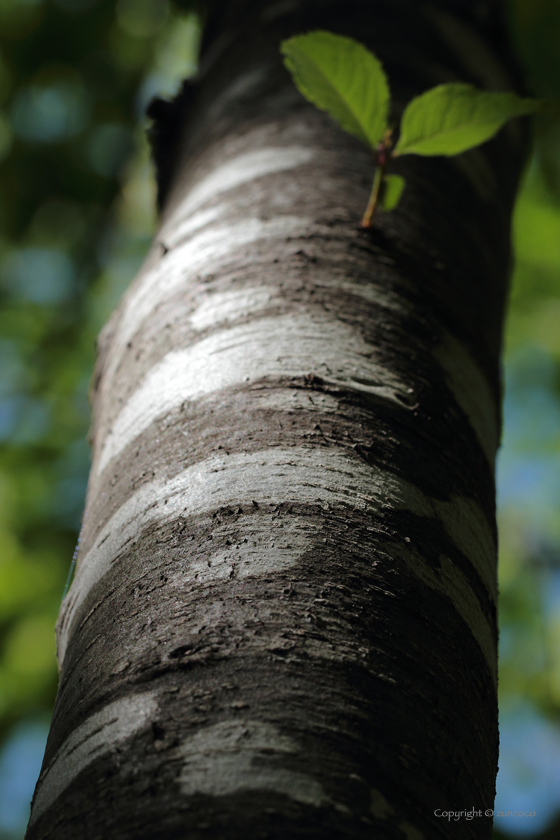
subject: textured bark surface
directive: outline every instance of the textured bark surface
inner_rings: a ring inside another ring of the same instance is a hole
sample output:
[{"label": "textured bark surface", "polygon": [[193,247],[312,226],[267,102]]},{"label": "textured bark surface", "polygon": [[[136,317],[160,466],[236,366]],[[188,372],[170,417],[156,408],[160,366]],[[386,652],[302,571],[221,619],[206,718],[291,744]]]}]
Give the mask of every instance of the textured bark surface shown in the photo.
[{"label": "textured bark surface", "polygon": [[513,123],[494,141],[457,159],[403,159],[398,168],[408,181],[401,207],[366,233],[357,229],[373,177],[371,154],[301,99],[278,58],[278,40],[292,33],[320,27],[357,37],[378,52],[389,74],[397,112],[412,95],[443,81],[460,79],[500,90],[518,84],[494,4],[391,2],[217,5],[209,23],[208,70],[159,129],[158,153],[166,202],[160,231],[144,267],[102,335],[96,381],[93,466],[76,577],[63,606],[58,631],[61,682],[43,769],[35,794],[28,838],[166,838],[483,838],[491,836],[490,819],[444,822],[433,811],[492,808],[497,761],[494,458],[499,436],[499,349],[509,261],[509,217],[525,146],[524,128]]}]

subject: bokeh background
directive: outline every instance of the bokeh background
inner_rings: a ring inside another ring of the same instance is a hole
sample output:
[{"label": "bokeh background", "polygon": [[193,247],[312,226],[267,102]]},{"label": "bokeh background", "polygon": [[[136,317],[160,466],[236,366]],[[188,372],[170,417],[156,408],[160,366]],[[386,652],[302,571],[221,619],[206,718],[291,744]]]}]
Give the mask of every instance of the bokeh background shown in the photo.
[{"label": "bokeh background", "polygon": [[[197,16],[167,0],[0,0],[0,840],[20,840],[24,835],[32,792],[40,767],[57,680],[53,629],[77,539],[89,467],[87,395],[96,335],[142,261],[155,226],[155,189],[146,137],[145,107],[154,94],[173,96],[181,80],[195,72],[199,29]],[[515,268],[506,343],[504,435],[498,466],[500,541],[501,636],[500,683],[501,754],[496,810],[534,812],[530,817],[498,817],[495,838],[521,837],[560,840],[560,120],[542,117],[536,127],[535,146],[514,216]],[[560,101],[560,0],[510,0],[511,27],[534,94]]]}]

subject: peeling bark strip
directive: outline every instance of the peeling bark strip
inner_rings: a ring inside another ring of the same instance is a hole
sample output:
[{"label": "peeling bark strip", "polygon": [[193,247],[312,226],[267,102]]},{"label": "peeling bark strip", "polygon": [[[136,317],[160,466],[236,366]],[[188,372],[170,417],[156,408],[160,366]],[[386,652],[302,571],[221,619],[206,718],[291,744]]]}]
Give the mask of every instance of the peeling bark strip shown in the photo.
[{"label": "peeling bark strip", "polygon": [[[201,81],[162,111],[168,122],[155,126],[165,208],[161,228],[145,265],[102,335],[95,382],[94,457],[77,571],[57,624],[61,682],[45,759],[32,808],[28,840],[175,840],[289,838],[415,840],[491,837],[487,819],[442,824],[433,811],[492,807],[496,766],[496,547],[493,464],[499,433],[499,350],[508,261],[510,212],[525,149],[522,125],[511,126],[490,143],[458,159],[402,160],[408,187],[400,209],[380,218],[371,234],[356,229],[373,174],[369,153],[301,99],[279,61],[278,41],[294,33],[321,27],[357,38],[381,55],[399,108],[415,93],[450,79],[515,87],[516,67],[508,53],[497,2],[344,0],[233,4],[210,2]],[[479,60],[461,47],[466,36]]]}]

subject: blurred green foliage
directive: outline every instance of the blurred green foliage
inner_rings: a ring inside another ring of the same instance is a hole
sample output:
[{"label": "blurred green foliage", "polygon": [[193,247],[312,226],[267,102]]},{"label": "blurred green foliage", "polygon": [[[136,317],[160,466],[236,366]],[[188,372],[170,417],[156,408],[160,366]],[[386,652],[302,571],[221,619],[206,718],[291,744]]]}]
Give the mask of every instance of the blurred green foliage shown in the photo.
[{"label": "blurred green foliage", "polygon": [[[505,433],[500,468],[500,613],[501,629],[500,698],[502,706],[517,696],[526,697],[553,720],[560,724],[560,120],[544,115],[536,121],[534,151],[517,204],[514,220],[515,267],[506,333],[505,363],[506,367]],[[537,96],[560,101],[560,4],[555,0],[511,0],[513,28],[520,56],[524,60],[529,84]]]},{"label": "blurred green foliage", "polygon": [[[174,94],[180,79],[194,72],[198,37],[197,19],[165,0],[0,0],[0,739],[17,721],[51,709],[56,686],[53,627],[78,533],[89,466],[87,392],[97,333],[141,262],[154,229],[154,188],[143,124],[144,108],[153,94]],[[560,122],[541,116],[536,124],[535,149],[514,217],[516,264],[506,343],[505,441],[500,461],[501,706],[506,709],[521,698],[552,721],[560,722],[560,304]],[[510,0],[512,26],[534,95],[560,100],[560,3],[556,0]]]},{"label": "blurred green foliage", "polygon": [[[534,149],[518,199],[513,224],[515,264],[505,341],[505,378],[504,437],[498,463],[498,494],[500,613],[500,690],[501,752],[497,807],[536,809],[537,819],[533,824],[514,819],[497,821],[497,837],[516,836],[538,830],[549,840],[560,836],[560,818],[547,827],[560,807],[560,298],[560,120],[545,115],[536,119]],[[560,4],[555,0],[510,0],[512,28],[533,94],[560,102]],[[500,796],[500,776],[505,793]]]}]

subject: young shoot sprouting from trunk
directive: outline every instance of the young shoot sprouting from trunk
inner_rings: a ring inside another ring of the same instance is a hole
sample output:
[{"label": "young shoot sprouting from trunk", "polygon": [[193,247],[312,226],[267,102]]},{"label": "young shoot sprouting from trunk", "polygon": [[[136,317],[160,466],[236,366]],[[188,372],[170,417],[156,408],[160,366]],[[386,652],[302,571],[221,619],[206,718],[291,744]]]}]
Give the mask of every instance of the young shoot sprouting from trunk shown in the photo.
[{"label": "young shoot sprouting from trunk", "polygon": [[366,47],[350,38],[322,30],[289,38],[280,45],[284,61],[299,91],[318,108],[327,112],[344,130],[360,139],[374,152],[375,171],[371,194],[361,222],[361,228],[370,229],[377,210],[390,211],[398,205],[406,181],[402,176],[388,172],[394,160],[403,155],[414,154],[425,156],[457,155],[491,139],[509,119],[533,113],[543,105],[536,99],[522,98],[511,92],[501,93],[482,91],[467,83],[449,83],[434,87],[409,102],[403,114],[397,143],[393,146],[393,129],[389,126],[390,92],[387,79],[380,61]]}]

